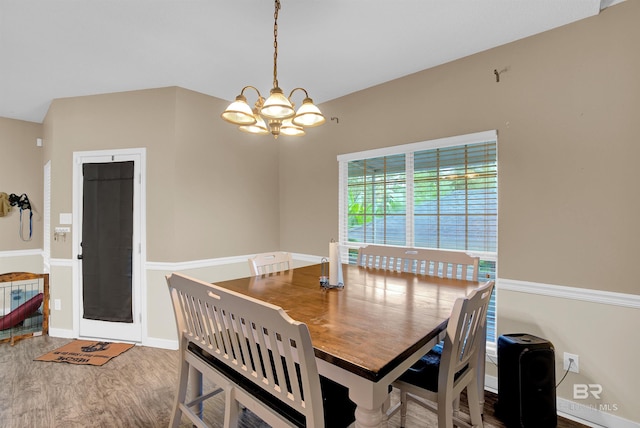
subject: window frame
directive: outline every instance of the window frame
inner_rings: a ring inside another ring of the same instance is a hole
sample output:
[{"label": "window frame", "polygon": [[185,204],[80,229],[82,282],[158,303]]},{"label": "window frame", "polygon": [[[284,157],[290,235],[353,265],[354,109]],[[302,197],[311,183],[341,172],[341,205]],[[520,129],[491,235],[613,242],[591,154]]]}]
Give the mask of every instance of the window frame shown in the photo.
[{"label": "window frame", "polygon": [[[350,250],[355,250],[369,243],[348,242],[348,198],[349,162],[404,154],[406,158],[405,165],[406,171],[407,193],[406,198],[407,220],[405,229],[406,235],[406,247],[416,246],[413,227],[415,221],[409,221],[410,216],[413,216],[413,180],[414,168],[413,161],[415,152],[490,142],[496,142],[496,167],[498,162],[498,138],[496,130],[487,131],[418,142],[337,155],[339,166],[339,199],[338,203],[339,215],[339,244],[343,251],[342,260],[349,260],[348,254]],[[470,255],[479,256],[482,260],[495,262],[495,277],[497,278],[498,267],[497,258],[497,229],[499,221],[499,213],[496,212],[496,252],[472,251],[465,251]],[[496,356],[496,341],[487,340],[487,353]],[[497,301],[496,292],[494,295],[495,309],[492,314],[496,318],[493,337],[497,340]],[[496,170],[496,178],[499,171]],[[496,181],[496,192],[498,186]]]}]

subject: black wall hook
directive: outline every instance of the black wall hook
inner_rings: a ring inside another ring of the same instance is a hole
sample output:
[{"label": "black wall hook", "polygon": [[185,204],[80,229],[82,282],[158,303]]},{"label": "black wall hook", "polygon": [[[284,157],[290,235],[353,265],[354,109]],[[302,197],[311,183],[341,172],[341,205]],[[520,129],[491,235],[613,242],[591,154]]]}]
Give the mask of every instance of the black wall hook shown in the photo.
[{"label": "black wall hook", "polygon": [[508,66],[499,71],[496,69],[494,69],[494,74],[496,77],[496,82],[500,82],[500,75],[505,72],[509,70],[509,68]]}]

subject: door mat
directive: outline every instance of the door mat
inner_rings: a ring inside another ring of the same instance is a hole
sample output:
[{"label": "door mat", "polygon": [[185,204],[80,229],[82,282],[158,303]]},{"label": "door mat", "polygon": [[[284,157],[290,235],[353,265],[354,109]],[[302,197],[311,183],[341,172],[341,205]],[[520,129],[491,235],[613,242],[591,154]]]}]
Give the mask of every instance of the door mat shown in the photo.
[{"label": "door mat", "polygon": [[98,341],[75,340],[61,347],[43,355],[33,361],[62,362],[83,365],[91,365],[100,366],[106,363],[111,359],[121,354],[135,345],[133,344]]}]

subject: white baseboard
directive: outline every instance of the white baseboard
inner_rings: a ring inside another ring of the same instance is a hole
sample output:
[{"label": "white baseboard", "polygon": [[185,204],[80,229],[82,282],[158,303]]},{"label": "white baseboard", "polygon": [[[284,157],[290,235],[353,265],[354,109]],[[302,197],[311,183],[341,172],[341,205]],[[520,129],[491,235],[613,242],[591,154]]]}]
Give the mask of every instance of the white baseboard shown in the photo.
[{"label": "white baseboard", "polygon": [[63,338],[74,338],[78,337],[74,334],[73,330],[54,328],[49,327],[49,330],[48,335],[52,337]]},{"label": "white baseboard", "polygon": [[498,388],[497,377],[488,375],[485,375],[485,390],[497,394],[498,392]]},{"label": "white baseboard", "polygon": [[172,350],[176,350],[179,348],[179,344],[177,340],[173,340],[154,338],[147,338],[143,340],[142,346],[145,346],[159,348]]},{"label": "white baseboard", "polygon": [[[144,346],[160,348],[164,349],[177,350],[179,346],[177,340],[172,340],[157,338],[147,338],[143,340],[142,346]],[[53,328],[49,328],[48,336],[59,338],[65,338],[74,339],[78,337],[74,334],[73,330],[65,329]]]}]

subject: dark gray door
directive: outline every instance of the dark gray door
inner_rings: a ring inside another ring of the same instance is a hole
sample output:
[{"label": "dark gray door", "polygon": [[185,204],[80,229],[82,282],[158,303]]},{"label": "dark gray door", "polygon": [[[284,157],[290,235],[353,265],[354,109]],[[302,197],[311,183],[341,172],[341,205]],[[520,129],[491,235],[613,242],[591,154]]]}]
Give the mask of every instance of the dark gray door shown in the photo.
[{"label": "dark gray door", "polygon": [[87,163],[83,165],[82,265],[83,311],[83,318],[102,321],[129,323],[133,323],[132,293],[133,210],[134,174],[134,161],[105,163]]}]

